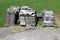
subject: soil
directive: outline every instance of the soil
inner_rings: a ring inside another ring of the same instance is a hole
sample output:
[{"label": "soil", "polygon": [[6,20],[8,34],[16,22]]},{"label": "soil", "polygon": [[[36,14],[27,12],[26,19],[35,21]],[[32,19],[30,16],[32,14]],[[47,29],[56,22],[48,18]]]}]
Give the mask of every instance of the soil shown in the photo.
[{"label": "soil", "polygon": [[56,13],[58,14],[55,14],[55,21],[58,26],[60,26],[60,13]]},{"label": "soil", "polygon": [[[51,27],[47,27],[43,28],[39,28],[34,30],[30,30],[26,32],[19,32],[18,34],[18,32],[11,35],[10,35],[8,30],[5,29],[5,31],[2,31],[0,33],[2,32],[2,34],[0,36],[0,40],[60,40],[60,28],[56,28],[58,29]],[[8,36],[8,34],[9,34],[9,35]]]}]

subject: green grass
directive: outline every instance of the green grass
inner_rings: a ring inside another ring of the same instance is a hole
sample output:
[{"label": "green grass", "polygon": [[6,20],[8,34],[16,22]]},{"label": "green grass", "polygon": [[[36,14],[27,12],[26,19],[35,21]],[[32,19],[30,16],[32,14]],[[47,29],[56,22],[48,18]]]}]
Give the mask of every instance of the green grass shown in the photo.
[{"label": "green grass", "polygon": [[11,6],[19,6],[20,7],[25,5],[29,6],[38,12],[38,13],[45,9],[50,9],[54,11],[54,13],[56,13],[60,11],[60,0],[0,0],[0,26],[3,26],[5,24],[6,16],[6,9]]},{"label": "green grass", "polygon": [[41,25],[42,27],[42,21],[43,23],[42,19],[39,19],[37,26]]}]

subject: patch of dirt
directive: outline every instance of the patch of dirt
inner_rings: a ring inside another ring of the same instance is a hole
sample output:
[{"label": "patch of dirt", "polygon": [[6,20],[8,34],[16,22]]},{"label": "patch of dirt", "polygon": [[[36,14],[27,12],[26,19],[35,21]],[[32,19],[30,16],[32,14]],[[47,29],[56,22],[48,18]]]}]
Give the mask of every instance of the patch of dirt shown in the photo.
[{"label": "patch of dirt", "polygon": [[60,13],[56,13],[58,14],[55,14],[55,21],[58,26],[60,26]]},{"label": "patch of dirt", "polygon": [[8,37],[3,38],[3,40],[60,40],[60,28],[58,29],[51,27],[44,27],[46,28],[41,28],[34,30],[33,30],[26,32],[16,33],[12,35],[6,36]]},{"label": "patch of dirt", "polygon": [[35,28],[33,27],[26,27],[16,26],[13,26],[9,27],[5,28],[7,27],[4,28],[0,28],[0,38],[5,38],[6,36],[18,33],[23,32],[28,32],[30,30],[35,30]]}]

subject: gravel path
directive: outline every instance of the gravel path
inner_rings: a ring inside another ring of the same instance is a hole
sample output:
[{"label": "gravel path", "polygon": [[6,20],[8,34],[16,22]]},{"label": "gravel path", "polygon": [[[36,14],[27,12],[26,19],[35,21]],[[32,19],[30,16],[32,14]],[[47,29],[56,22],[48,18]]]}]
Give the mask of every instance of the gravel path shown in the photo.
[{"label": "gravel path", "polygon": [[2,39],[0,39],[1,40],[60,40],[60,28],[56,28],[58,29],[51,27],[47,27],[43,28],[39,28],[38,30],[38,28],[35,30],[31,30],[24,32],[17,33],[10,35],[7,36]]}]

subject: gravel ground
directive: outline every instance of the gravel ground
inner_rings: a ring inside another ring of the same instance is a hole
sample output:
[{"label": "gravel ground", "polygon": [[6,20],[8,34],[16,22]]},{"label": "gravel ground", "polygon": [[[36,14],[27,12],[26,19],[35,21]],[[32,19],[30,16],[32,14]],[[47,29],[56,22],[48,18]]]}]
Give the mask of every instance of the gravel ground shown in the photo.
[{"label": "gravel ground", "polygon": [[[60,40],[60,28],[57,28],[57,29],[52,27],[38,28],[36,30],[30,30],[25,32],[15,33],[10,35],[6,35],[9,34],[9,32],[6,33],[6,32],[3,31],[3,33],[2,36],[4,36],[4,37],[1,37],[1,36],[0,37],[1,39],[0,40]],[[1,34],[1,31],[0,34]],[[5,35],[5,36],[4,36]]]}]

